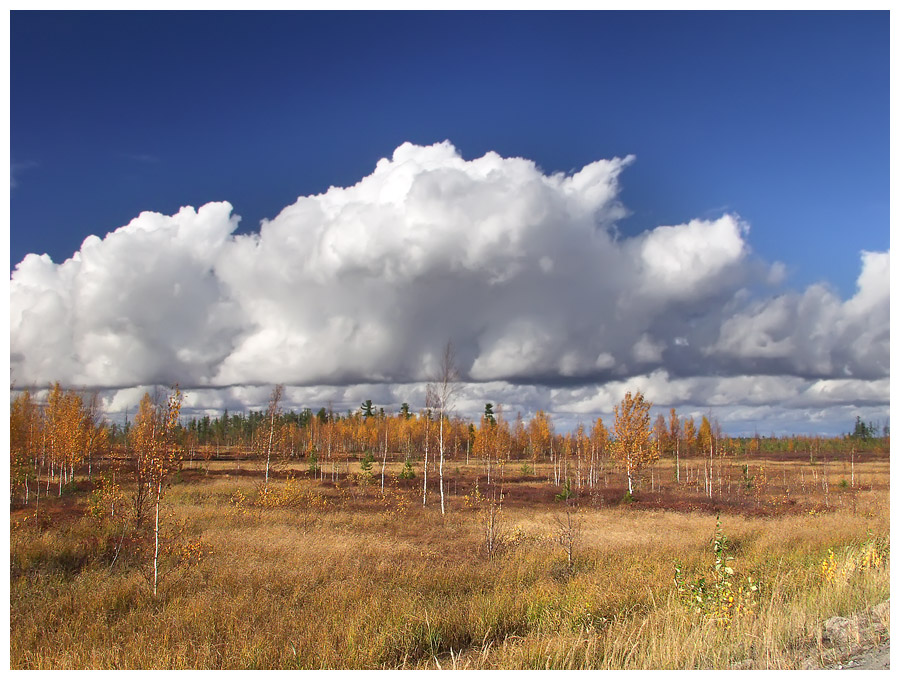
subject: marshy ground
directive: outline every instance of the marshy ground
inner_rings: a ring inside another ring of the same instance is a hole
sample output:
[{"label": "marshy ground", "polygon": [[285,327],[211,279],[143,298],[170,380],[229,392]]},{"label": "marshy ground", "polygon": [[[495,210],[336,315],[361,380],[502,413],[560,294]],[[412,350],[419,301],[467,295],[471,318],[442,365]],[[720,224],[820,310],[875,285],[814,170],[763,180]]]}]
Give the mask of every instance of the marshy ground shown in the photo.
[{"label": "marshy ground", "polygon": [[742,458],[680,460],[678,482],[673,461],[662,461],[643,474],[631,503],[623,502],[625,475],[610,463],[592,489],[572,483],[572,498],[563,500],[551,466],[519,461],[492,467],[458,459],[445,464],[446,514],[441,514],[436,470],[429,470],[428,504],[423,507],[421,463],[412,479],[400,479],[401,463],[387,463],[382,491],[380,460],[365,474],[355,458],[322,461],[316,475],[303,460],[280,464],[263,491],[263,464],[234,451],[208,462],[189,462],[172,477],[163,507],[163,572],[156,598],[147,586],[147,541],[127,524],[127,468],[117,468],[118,488],[81,478],[63,491],[11,509],[10,664],[18,668],[798,668],[817,643],[822,620],[865,610],[889,598],[889,454],[857,453],[854,460],[811,458],[807,451]]}]

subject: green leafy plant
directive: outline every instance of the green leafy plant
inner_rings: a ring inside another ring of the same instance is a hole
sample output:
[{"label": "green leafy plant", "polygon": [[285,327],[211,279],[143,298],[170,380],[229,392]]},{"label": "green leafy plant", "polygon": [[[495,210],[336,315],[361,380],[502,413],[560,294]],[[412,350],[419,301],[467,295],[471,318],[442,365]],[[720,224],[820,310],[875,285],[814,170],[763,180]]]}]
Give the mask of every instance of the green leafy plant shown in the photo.
[{"label": "green leafy plant", "polygon": [[555,500],[559,502],[566,502],[575,496],[575,492],[571,488],[571,484],[569,478],[566,478],[564,484],[563,489],[560,493],[555,495]]},{"label": "green leafy plant", "polygon": [[88,513],[101,523],[110,522],[118,518],[124,520],[126,513],[126,498],[121,486],[117,484],[110,475],[101,473],[94,489],[88,499]]},{"label": "green leafy plant", "polygon": [[403,480],[413,479],[415,476],[411,461],[407,459],[404,464],[404,467],[398,475],[399,479],[405,479]]},{"label": "green leafy plant", "polygon": [[747,491],[750,492],[753,490],[753,481],[754,477],[749,473],[749,465],[745,463],[742,467],[742,473],[743,477],[744,485]]},{"label": "green leafy plant", "polygon": [[729,554],[730,545],[724,532],[718,515],[712,549],[715,556],[713,572],[709,577],[699,576],[689,583],[685,579],[682,565],[676,561],[674,583],[682,602],[696,613],[723,626],[729,626],[734,617],[743,612],[752,611],[758,600],[759,586],[750,577],[746,577],[746,583],[735,587],[734,580],[735,571],[730,564],[735,558]]}]

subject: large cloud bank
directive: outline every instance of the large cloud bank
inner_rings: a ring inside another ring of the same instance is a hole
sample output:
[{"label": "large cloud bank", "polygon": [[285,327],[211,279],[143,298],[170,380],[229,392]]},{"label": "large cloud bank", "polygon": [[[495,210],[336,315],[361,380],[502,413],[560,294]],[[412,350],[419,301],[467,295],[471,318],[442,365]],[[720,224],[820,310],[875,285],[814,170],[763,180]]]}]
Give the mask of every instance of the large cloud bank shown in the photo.
[{"label": "large cloud bank", "polygon": [[[610,387],[644,380],[672,403],[742,403],[762,385],[778,398],[797,400],[817,385],[838,384],[886,404],[889,369],[889,253],[863,253],[857,294],[845,301],[823,284],[798,292],[777,290],[780,265],[761,263],[750,251],[747,226],[735,215],[656,228],[632,238],[619,237],[615,223],[627,214],[618,199],[619,175],[633,158],[599,160],[570,175],[545,175],[532,161],[489,154],[468,162],[447,142],[426,147],[404,144],[356,185],[300,198],[252,235],[234,235],[238,220],[227,202],[184,208],[171,217],[147,212],[102,239],[90,236],[74,256],[58,266],[46,256],[27,255],[11,276],[11,369],[17,385],[62,383],[107,388],[173,383],[201,389],[281,383],[302,387],[418,383],[431,377],[444,344],[453,341],[464,377],[472,383],[531,385],[573,413],[608,407]],[[766,299],[755,298],[749,290],[768,289]]]}]

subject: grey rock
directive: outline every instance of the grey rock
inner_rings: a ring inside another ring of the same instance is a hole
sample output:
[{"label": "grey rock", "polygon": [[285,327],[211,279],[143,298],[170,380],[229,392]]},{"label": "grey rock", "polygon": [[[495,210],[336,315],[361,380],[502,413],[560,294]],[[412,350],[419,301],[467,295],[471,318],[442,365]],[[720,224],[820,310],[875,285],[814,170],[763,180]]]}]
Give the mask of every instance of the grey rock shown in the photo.
[{"label": "grey rock", "polygon": [[824,625],[822,635],[822,642],[827,645],[844,648],[848,648],[858,643],[859,639],[859,624],[853,619],[849,619],[844,617],[836,616],[827,620]]}]

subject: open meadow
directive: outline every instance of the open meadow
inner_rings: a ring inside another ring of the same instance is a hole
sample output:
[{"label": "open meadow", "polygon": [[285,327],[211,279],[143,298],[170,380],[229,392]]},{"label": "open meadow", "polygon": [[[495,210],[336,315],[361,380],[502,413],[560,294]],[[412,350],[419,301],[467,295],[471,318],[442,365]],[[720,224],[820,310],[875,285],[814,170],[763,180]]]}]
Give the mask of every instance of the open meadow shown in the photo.
[{"label": "open meadow", "polygon": [[811,654],[827,661],[819,630],[823,619],[865,610],[889,598],[889,454],[882,448],[827,457],[799,449],[715,457],[664,458],[640,471],[630,500],[622,467],[609,461],[585,484],[557,482],[558,463],[522,461],[492,462],[458,456],[444,461],[445,511],[442,515],[436,466],[430,469],[424,507],[422,461],[404,465],[399,454],[372,463],[362,456],[337,455],[313,462],[297,457],[272,464],[266,488],[266,461],[237,448],[185,461],[168,478],[160,515],[157,595],[151,590],[154,542],[131,528],[128,460],[95,460],[90,481],[84,474],[37,500],[14,496],[11,513],[10,656],[12,668],[264,668],[446,668],[562,669],[799,668]]},{"label": "open meadow", "polygon": [[647,11],[579,4],[578,10],[383,11],[294,7],[216,11],[9,11],[5,25],[9,70],[9,658],[14,670],[807,670],[888,668],[890,659],[891,162],[892,32],[900,11]]}]

